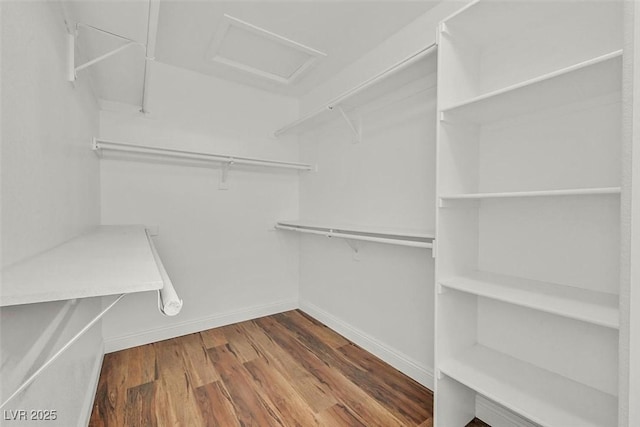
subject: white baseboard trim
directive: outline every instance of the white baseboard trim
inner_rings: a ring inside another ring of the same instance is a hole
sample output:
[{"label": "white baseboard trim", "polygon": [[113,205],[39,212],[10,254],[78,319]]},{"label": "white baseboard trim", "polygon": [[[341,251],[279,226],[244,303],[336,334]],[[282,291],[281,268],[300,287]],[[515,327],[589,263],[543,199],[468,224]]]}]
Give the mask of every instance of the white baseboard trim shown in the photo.
[{"label": "white baseboard trim", "polygon": [[373,354],[392,366],[431,390],[433,390],[434,383],[433,374],[433,370],[429,367],[422,365],[413,359],[393,349],[362,331],[348,324],[342,320],[328,313],[316,306],[308,302],[300,300],[300,309],[369,352]]},{"label": "white baseboard trim", "polygon": [[295,309],[299,307],[297,299],[291,299],[227,312],[208,317],[197,319],[175,324],[168,327],[159,328],[119,337],[114,337],[105,341],[105,352],[109,353],[146,344],[164,340],[201,331],[257,318]]},{"label": "white baseboard trim", "polygon": [[88,427],[97,391],[98,384],[105,353],[104,344],[100,346],[100,351],[94,362],[94,366],[92,368],[90,377],[91,381],[89,388],[82,405],[79,420],[78,427]]},{"label": "white baseboard trim", "polygon": [[476,398],[476,417],[494,427],[537,427],[537,425],[516,414],[513,412],[482,396],[478,395]]}]

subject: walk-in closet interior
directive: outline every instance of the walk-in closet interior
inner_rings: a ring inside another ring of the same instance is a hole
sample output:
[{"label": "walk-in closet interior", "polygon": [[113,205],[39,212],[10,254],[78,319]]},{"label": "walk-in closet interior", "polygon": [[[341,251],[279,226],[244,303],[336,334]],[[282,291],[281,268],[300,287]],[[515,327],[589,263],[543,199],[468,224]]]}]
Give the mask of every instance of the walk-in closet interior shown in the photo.
[{"label": "walk-in closet interior", "polygon": [[0,424],[8,426],[243,426],[640,427],[640,3],[633,0],[320,1],[144,0],[124,1],[0,0],[1,141]]}]

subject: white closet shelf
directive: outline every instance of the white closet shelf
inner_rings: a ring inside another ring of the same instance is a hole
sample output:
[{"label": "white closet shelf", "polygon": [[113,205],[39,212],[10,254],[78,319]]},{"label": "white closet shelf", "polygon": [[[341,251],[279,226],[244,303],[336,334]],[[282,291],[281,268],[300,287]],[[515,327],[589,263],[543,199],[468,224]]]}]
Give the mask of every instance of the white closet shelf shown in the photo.
[{"label": "white closet shelf", "polygon": [[611,395],[481,345],[476,345],[462,352],[459,357],[445,360],[440,363],[440,372],[513,411],[544,427],[564,427],[569,426],[592,427],[612,427],[617,425],[617,398]]},{"label": "white closet shelf", "polygon": [[478,124],[488,123],[545,109],[573,103],[604,95],[621,91],[622,49],[607,54],[504,88],[500,89],[442,109],[442,120],[447,121],[449,115],[454,118],[460,118]]},{"label": "white closet shelf", "polygon": [[60,245],[3,269],[0,290],[0,306],[6,306],[137,292],[163,289],[163,279],[153,254],[150,241],[143,225],[128,225],[126,226],[100,226]]},{"label": "white closet shelf", "polygon": [[408,80],[429,74],[423,70],[407,71],[410,66],[432,55],[434,59],[432,66],[435,73],[435,58],[436,44],[431,44],[397,63],[380,73],[338,96],[319,108],[274,132],[276,137],[290,133],[301,133],[322,125],[339,116],[341,107],[345,110],[350,110],[380,96],[380,92],[388,92],[407,83]]},{"label": "white closet shelf", "polygon": [[476,271],[472,273],[440,281],[441,286],[463,292],[545,312],[606,327],[615,329],[619,328],[619,303],[617,295],[550,283],[492,273]]},{"label": "white closet shelf", "polygon": [[477,200],[499,198],[519,198],[542,197],[578,196],[616,195],[621,193],[621,187],[601,187],[597,188],[588,188],[538,191],[506,192],[484,193],[467,193],[463,194],[447,195],[440,197],[442,202],[450,202],[472,200]]},{"label": "white closet shelf", "polygon": [[296,221],[278,221],[275,227],[277,229],[332,237],[343,238],[349,240],[358,240],[389,244],[422,248],[433,248],[434,233],[423,231],[400,229],[395,229],[384,227],[373,227],[357,226],[345,224],[326,224],[314,222]]},{"label": "white closet shelf", "polygon": [[238,164],[280,168],[301,170],[308,171],[312,170],[312,166],[309,164],[272,160],[268,159],[247,157],[224,154],[218,154],[212,153],[156,147],[102,139],[94,138],[93,143],[93,149],[99,153],[104,150],[116,151],[136,154],[180,158],[190,160],[216,162],[226,164]]}]

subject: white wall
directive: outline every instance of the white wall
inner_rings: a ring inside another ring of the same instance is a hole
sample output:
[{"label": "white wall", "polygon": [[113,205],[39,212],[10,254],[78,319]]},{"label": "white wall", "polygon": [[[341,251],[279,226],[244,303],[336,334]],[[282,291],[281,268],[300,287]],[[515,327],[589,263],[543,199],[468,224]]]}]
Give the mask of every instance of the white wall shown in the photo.
[{"label": "white wall", "polygon": [[[298,171],[249,167],[232,167],[229,173],[229,190],[219,190],[220,165],[207,165],[116,156],[112,154],[101,160],[102,218],[104,224],[137,223],[159,227],[159,234],[155,239],[160,254],[176,289],[184,303],[183,311],[175,318],[165,318],[158,313],[155,295],[148,293],[127,296],[104,322],[105,345],[108,351],[125,348],[297,307],[298,271],[297,246],[288,242],[272,229],[276,220],[285,217],[296,217],[298,212]],[[101,137],[135,143],[281,160],[298,161],[298,145],[291,139],[274,139],[273,132],[280,124],[294,118],[297,113],[297,101],[156,62],[153,69],[150,89],[150,116],[112,112],[101,112]]]},{"label": "white wall", "polygon": [[[345,123],[339,122],[322,134],[301,138],[302,159],[318,164],[318,172],[301,178],[301,218],[331,223],[342,223],[407,229],[434,230],[435,203],[435,90],[431,89],[363,116],[363,141],[354,145]],[[343,240],[304,235],[301,239],[300,260],[300,300],[301,308],[401,370],[427,385],[431,385],[433,358],[433,295],[434,263],[430,250],[363,242],[358,247],[358,259],[354,259],[352,250]]]},{"label": "white wall", "polygon": [[[66,28],[58,2],[1,2],[2,77],[2,144],[1,148],[2,194],[2,267],[7,266],[58,244],[99,223],[99,165],[89,147],[90,138],[98,131],[97,105],[88,88],[86,81],[80,81],[75,88],[65,80],[66,48],[65,40]],[[0,371],[3,401],[25,379],[97,313],[101,306],[100,299],[87,299],[75,304],[71,302],[56,302],[0,308]],[[47,425],[69,426],[86,424],[102,356],[101,329],[98,325],[77,342],[30,386],[3,409],[56,409],[58,420]],[[24,425],[28,423],[15,422],[11,425]]]},{"label": "white wall", "polygon": [[[355,224],[429,230],[435,229],[435,90],[431,90],[375,107],[365,106],[363,143],[352,145],[345,123],[338,122],[314,134],[310,133],[301,138],[301,159],[318,164],[319,172],[301,179],[301,218]],[[302,309],[313,315],[402,371],[429,387],[433,386],[433,321],[434,265],[431,251],[427,250],[367,243],[360,246],[359,261],[353,259],[351,250],[343,241],[304,235],[301,239],[300,304]],[[307,112],[434,42],[437,21],[461,7],[461,3],[441,3],[347,68],[330,81],[311,92],[301,100],[302,109]]]}]

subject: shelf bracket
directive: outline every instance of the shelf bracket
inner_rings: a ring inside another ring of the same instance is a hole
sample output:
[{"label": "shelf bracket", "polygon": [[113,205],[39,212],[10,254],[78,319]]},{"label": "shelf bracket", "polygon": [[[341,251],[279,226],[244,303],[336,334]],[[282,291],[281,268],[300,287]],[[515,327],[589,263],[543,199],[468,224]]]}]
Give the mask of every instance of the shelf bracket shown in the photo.
[{"label": "shelf bracket", "polygon": [[[67,72],[67,80],[72,82],[76,80],[78,71],[85,69],[110,57],[122,51],[131,46],[140,46],[144,48],[145,45],[137,41],[85,24],[77,23],[73,33],[67,35],[67,53],[68,57]],[[75,52],[76,42],[80,27],[82,27],[96,31],[125,41],[126,43],[78,66],[75,65]]]},{"label": "shelf bracket", "polygon": [[228,171],[229,173],[230,166],[234,164],[234,159],[230,158],[227,162],[223,163],[221,169],[221,173],[219,185],[218,189],[221,190],[227,190],[229,189],[228,182]]},{"label": "shelf bracket", "polygon": [[344,240],[349,247],[353,250],[353,260],[358,261],[360,261],[360,245],[356,241],[349,239],[344,239]]},{"label": "shelf bracket", "polygon": [[354,136],[353,143],[358,143],[362,141],[362,120],[360,115],[357,115],[357,119],[355,123],[346,113],[341,106],[337,106],[333,108],[335,108],[339,111],[341,115],[344,119],[352,132],[353,132]]},{"label": "shelf bracket", "polygon": [[114,301],[97,315],[78,332],[52,356],[45,362],[29,377],[5,400],[0,404],[0,408],[4,407],[11,400],[31,384],[36,378],[74,343],[105,315],[108,311],[120,301],[126,294],[120,294]]}]

